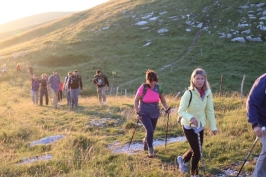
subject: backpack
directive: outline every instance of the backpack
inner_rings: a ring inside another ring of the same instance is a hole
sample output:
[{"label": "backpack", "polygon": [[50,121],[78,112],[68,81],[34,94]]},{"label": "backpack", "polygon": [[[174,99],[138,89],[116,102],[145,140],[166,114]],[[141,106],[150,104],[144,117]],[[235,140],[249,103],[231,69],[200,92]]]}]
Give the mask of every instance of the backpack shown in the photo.
[{"label": "backpack", "polygon": [[[141,99],[141,101],[144,97],[147,91],[148,85],[144,83],[143,84],[144,88],[143,89],[143,93]],[[155,84],[158,86],[159,94],[162,94],[163,92],[163,90],[162,90],[160,86],[159,88],[159,84]]]}]

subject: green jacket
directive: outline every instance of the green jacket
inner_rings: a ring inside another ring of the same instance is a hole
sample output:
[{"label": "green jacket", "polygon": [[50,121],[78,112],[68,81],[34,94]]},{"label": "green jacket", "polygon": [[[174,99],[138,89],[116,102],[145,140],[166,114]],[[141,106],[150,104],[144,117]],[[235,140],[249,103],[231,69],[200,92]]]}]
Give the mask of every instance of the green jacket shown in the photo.
[{"label": "green jacket", "polygon": [[[190,92],[187,90],[182,97],[181,100],[178,112],[181,117],[182,115],[181,124],[181,125],[185,125],[189,127],[191,118],[194,117],[197,119],[198,123],[201,122],[202,126],[205,127],[207,122],[206,119],[208,119],[210,126],[210,127],[212,131],[217,130],[213,104],[212,97],[212,93],[210,89],[206,90],[204,99],[202,100],[200,97],[200,93],[194,88],[191,93],[192,93],[192,97],[190,105],[189,106],[189,101],[191,96]],[[197,125],[200,126],[200,124]]]}]

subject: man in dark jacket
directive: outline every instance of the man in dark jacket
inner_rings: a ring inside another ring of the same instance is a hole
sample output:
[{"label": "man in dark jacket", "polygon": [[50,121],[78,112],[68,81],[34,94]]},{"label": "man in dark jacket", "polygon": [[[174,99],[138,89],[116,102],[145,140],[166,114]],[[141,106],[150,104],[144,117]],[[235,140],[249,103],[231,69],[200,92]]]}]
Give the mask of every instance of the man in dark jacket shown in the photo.
[{"label": "man in dark jacket", "polygon": [[265,73],[257,79],[253,85],[251,90],[247,99],[246,105],[248,120],[252,125],[254,132],[259,138],[263,146],[262,147],[261,153],[258,159],[252,176],[255,177],[265,177],[266,171],[266,135],[264,131],[262,131],[262,127],[266,127],[266,73]]},{"label": "man in dark jacket", "polygon": [[53,106],[56,110],[57,109],[58,97],[59,83],[60,85],[60,78],[57,71],[55,71],[57,70],[53,71],[53,75],[52,75],[48,78],[48,82],[49,88],[50,86],[51,93],[53,96]]},{"label": "man in dark jacket", "polygon": [[77,108],[78,106],[78,96],[80,92],[81,94],[83,86],[81,77],[82,76],[78,75],[78,71],[76,69],[73,73],[73,74],[70,78],[68,82],[68,89],[70,89],[71,101],[71,105],[73,109],[73,107]]},{"label": "man in dark jacket", "polygon": [[97,91],[100,105],[102,102],[105,106],[106,104],[106,91],[108,91],[109,87],[109,82],[107,77],[102,71],[98,69],[96,72],[96,74],[94,76],[93,83],[96,84],[97,88]]}]

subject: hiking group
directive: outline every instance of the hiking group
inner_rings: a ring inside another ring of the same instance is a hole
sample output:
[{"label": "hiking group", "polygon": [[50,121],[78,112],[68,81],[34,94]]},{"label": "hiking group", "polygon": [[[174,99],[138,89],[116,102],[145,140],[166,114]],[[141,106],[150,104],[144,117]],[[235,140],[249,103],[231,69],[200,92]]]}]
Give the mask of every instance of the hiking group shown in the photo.
[{"label": "hiking group", "polygon": [[[50,91],[53,99],[52,103],[54,108],[57,109],[59,100],[60,102],[63,98],[62,93],[64,89],[67,102],[67,106],[71,108],[78,108],[78,101],[79,95],[82,91],[83,87],[82,77],[78,74],[78,70],[74,70],[73,72],[68,72],[67,76],[64,79],[64,83],[61,82],[57,71],[55,70],[49,78],[44,72],[41,76],[40,81],[35,73],[31,77],[31,96],[33,104],[38,104],[39,93],[40,91],[40,103],[41,107],[43,104],[43,96],[45,96],[46,106],[49,102],[48,92]],[[106,105],[106,91],[108,91],[109,86],[109,82],[107,77],[101,70],[97,70],[95,75],[93,79],[93,83],[97,86],[97,91],[99,100],[99,104],[103,104]],[[40,90],[39,92],[39,88],[40,86]],[[31,72],[28,73],[31,74]]]},{"label": "hiking group", "polygon": [[[187,171],[187,163],[190,162],[190,168],[189,172],[192,177],[199,177],[199,163],[201,160],[203,169],[205,175],[205,168],[202,150],[202,146],[204,139],[204,129],[207,123],[207,121],[214,136],[218,133],[216,124],[212,94],[205,70],[198,68],[192,72],[190,80],[190,85],[181,98],[178,113],[181,119],[180,122],[181,123],[183,132],[190,146],[190,148],[182,155],[177,155],[177,162],[179,166],[179,171],[184,175]],[[145,139],[143,137],[143,148],[148,151],[148,157],[153,158],[155,155],[153,144],[153,137],[157,122],[160,114],[159,109],[159,100],[168,116],[172,109],[168,106],[164,96],[164,90],[160,84],[158,84],[158,76],[153,70],[147,70],[146,75],[146,82],[139,87],[134,99],[134,107],[138,121],[142,123],[146,131]],[[247,110],[248,120],[252,125],[255,134],[262,141],[262,150],[257,162],[253,175],[253,177],[266,177],[266,135],[264,131],[266,124],[266,73],[256,80],[252,88],[247,101]]]},{"label": "hiking group", "polygon": [[[202,150],[202,146],[204,141],[204,129],[208,121],[213,136],[218,133],[216,124],[212,94],[205,70],[201,68],[196,68],[192,73],[190,79],[190,85],[181,98],[180,104],[178,110],[179,117],[183,132],[189,144],[190,148],[183,154],[177,155],[176,159],[179,166],[179,171],[183,174],[187,173],[187,163],[191,162],[189,172],[191,176],[199,177],[199,162],[201,162],[205,174],[205,168]],[[168,117],[171,109],[167,104],[164,94],[164,90],[162,85],[158,84],[158,77],[155,71],[147,69],[144,84],[140,85],[136,93],[134,101],[134,108],[136,113],[137,121],[142,123],[146,131],[145,137],[143,139],[143,149],[148,151],[148,157],[153,158],[155,154],[153,143],[154,133],[160,114],[159,103],[160,101]],[[34,75],[31,64],[27,70],[31,78],[31,95],[33,104],[38,104],[38,98],[40,98],[40,106],[43,106],[43,96],[45,96],[45,102],[47,106],[49,102],[48,92],[50,92],[53,98],[53,106],[56,110],[58,106],[58,101],[62,101],[62,92],[64,89],[68,107],[73,108],[78,108],[78,98],[83,88],[82,77],[79,75],[77,70],[68,73],[64,79],[64,83],[61,82],[57,71],[55,70],[52,75],[48,77],[44,72],[41,76],[40,81],[35,73]],[[258,159],[252,177],[266,177],[266,135],[265,131],[266,121],[266,74],[262,74],[253,84],[246,102],[246,106],[248,121],[251,125],[257,137],[249,154],[246,158],[247,159],[259,138],[262,144],[262,149]],[[101,105],[106,105],[106,92],[109,88],[109,82],[107,77],[102,71],[98,69],[93,77],[92,82],[96,85],[99,103]],[[17,73],[21,71],[19,62],[16,67]],[[6,65],[4,65],[4,73],[7,73]],[[239,175],[246,161],[245,160],[239,172]],[[40,97],[39,96],[39,86],[40,88]]]}]

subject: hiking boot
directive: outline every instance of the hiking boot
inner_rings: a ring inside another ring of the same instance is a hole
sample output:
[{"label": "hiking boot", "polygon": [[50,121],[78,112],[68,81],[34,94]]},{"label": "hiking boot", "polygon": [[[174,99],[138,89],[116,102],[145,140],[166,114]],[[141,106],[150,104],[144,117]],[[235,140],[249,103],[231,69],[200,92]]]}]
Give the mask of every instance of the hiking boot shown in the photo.
[{"label": "hiking boot", "polygon": [[183,174],[185,174],[187,171],[186,165],[183,160],[181,156],[178,156],[177,159],[177,161],[179,165],[179,171]]},{"label": "hiking boot", "polygon": [[148,157],[151,158],[155,157],[154,150],[152,147],[148,149]]},{"label": "hiking boot", "polygon": [[148,149],[148,145],[145,138],[142,139],[142,140],[144,147],[144,151],[147,151]]}]

